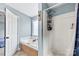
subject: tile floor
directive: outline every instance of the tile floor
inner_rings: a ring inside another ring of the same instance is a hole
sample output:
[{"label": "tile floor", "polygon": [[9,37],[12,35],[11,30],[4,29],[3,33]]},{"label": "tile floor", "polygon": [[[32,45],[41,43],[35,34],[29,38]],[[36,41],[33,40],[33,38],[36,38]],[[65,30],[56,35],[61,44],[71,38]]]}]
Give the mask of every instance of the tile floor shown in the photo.
[{"label": "tile floor", "polygon": [[0,56],[4,56],[4,48],[0,48]]}]

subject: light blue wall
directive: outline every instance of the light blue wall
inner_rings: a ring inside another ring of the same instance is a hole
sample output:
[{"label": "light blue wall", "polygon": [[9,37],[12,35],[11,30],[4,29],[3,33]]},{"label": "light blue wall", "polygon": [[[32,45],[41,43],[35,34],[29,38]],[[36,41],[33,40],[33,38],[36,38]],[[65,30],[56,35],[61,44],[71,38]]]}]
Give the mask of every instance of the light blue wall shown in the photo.
[{"label": "light blue wall", "polygon": [[4,37],[4,16],[0,16],[0,37]]},{"label": "light blue wall", "polygon": [[39,19],[38,18],[38,16],[35,16],[30,18],[33,20]]},{"label": "light blue wall", "polygon": [[69,12],[70,12],[75,10],[75,3],[68,3],[61,6],[57,7],[56,7],[52,9],[51,9],[47,11],[52,11],[48,14],[54,16],[55,16]]},{"label": "light blue wall", "polygon": [[4,12],[5,4],[4,3],[0,3],[0,10],[3,10]]},{"label": "light blue wall", "polygon": [[[57,15],[63,14],[67,12],[74,11],[75,10],[75,3],[66,3],[63,5],[62,6],[56,7],[55,8],[51,9],[48,10],[48,13],[49,11],[52,11],[48,14],[55,16]],[[50,3],[44,3],[42,4],[42,8],[43,10],[46,9],[56,4],[53,3],[50,4]],[[57,4],[57,3],[56,3]]]},{"label": "light blue wall", "polygon": [[49,8],[48,7],[47,3],[42,3],[42,10],[47,9],[45,8]]},{"label": "light blue wall", "polygon": [[23,37],[26,36],[24,37],[29,36],[31,35],[31,19],[29,17],[25,16],[20,16],[18,19],[18,33],[19,37]]}]

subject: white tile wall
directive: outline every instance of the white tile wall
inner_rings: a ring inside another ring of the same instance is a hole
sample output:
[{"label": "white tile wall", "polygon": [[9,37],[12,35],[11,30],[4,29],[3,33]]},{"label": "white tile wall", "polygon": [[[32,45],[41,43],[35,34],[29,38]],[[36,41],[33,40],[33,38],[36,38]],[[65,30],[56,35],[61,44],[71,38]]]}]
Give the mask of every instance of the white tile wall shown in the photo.
[{"label": "white tile wall", "polygon": [[[46,15],[43,16],[45,16],[43,20],[44,20],[43,23],[43,28],[44,26],[43,30],[43,34],[44,32],[43,37],[43,41],[44,55],[73,55],[73,49],[75,37],[75,31],[76,25],[75,12],[73,12],[75,11],[71,12],[60,15],[53,17],[52,16],[52,20],[54,20],[54,29],[51,31],[47,31],[47,25],[46,20],[47,22]],[[72,23],[74,23],[74,27],[72,30],[71,27]]]}]

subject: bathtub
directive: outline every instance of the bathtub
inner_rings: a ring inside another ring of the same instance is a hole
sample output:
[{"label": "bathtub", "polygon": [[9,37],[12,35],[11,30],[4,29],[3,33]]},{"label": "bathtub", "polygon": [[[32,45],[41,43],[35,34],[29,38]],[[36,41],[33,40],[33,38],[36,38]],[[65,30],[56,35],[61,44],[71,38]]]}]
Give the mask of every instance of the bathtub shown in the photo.
[{"label": "bathtub", "polygon": [[21,43],[30,47],[38,51],[38,39],[33,38],[29,37],[21,37],[20,42]]}]

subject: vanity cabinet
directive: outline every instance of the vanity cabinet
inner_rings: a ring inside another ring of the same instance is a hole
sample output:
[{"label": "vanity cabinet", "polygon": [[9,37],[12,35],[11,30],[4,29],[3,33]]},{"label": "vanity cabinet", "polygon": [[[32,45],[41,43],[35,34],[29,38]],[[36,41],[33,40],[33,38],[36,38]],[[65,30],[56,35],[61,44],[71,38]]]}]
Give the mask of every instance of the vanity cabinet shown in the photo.
[{"label": "vanity cabinet", "polygon": [[21,50],[29,56],[38,56],[38,51],[24,44],[21,44]]}]

